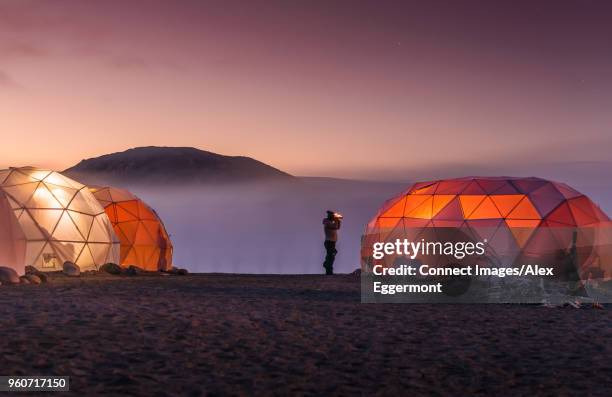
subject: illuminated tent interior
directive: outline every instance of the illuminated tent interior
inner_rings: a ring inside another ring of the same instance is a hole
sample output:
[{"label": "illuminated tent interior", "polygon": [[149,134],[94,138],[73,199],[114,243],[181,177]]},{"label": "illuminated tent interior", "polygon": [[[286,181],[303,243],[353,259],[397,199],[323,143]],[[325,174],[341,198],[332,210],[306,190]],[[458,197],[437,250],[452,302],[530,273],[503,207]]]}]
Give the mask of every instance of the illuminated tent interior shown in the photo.
[{"label": "illuminated tent interior", "polygon": [[20,275],[25,273],[25,262],[26,242],[25,237],[9,203],[8,198],[5,193],[0,190],[0,265],[12,268]]},{"label": "illuminated tent interior", "polygon": [[[108,262],[119,262],[119,245],[111,224],[104,210],[87,187],[54,171],[39,169],[31,167],[9,168],[0,172],[0,188],[3,194],[0,209],[2,220],[1,245],[5,247],[7,239],[13,239],[14,254],[6,253],[1,255],[14,255],[14,264],[21,267],[31,265],[42,271],[61,271],[64,261],[70,261],[76,263],[82,271],[95,270],[101,265]],[[10,207],[14,219],[9,221],[7,212]],[[23,260],[20,247],[22,240],[24,245]]]},{"label": "illuminated tent interior", "polygon": [[574,245],[577,250],[577,270],[583,278],[594,272],[607,279],[612,278],[612,264],[598,258],[599,247],[609,246],[609,242],[601,241],[606,234],[598,229],[610,227],[608,216],[586,196],[565,184],[537,178],[483,177],[467,177],[458,179],[442,180],[416,183],[404,192],[386,202],[366,228],[362,246],[362,270],[368,273],[373,265],[393,266],[398,258],[390,255],[378,260],[372,258],[372,243],[377,242],[393,242],[397,239],[450,241],[454,239],[468,241],[487,241],[487,254],[488,265],[500,264],[504,261],[530,263],[559,262],[559,255],[567,252]]},{"label": "illuminated tent interior", "polygon": [[110,187],[90,187],[93,193],[105,210],[121,243],[120,264],[125,267],[133,265],[148,271],[169,270],[172,266],[172,244],[163,223],[155,211],[139,198],[126,190]]}]

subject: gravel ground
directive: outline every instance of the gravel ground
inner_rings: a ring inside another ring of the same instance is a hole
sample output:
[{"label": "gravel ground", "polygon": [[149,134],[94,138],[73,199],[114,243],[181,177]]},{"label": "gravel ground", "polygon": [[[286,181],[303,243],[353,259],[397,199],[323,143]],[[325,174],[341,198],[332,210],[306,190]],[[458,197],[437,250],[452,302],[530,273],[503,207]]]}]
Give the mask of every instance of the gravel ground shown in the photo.
[{"label": "gravel ground", "polygon": [[186,276],[128,276],[92,275],[76,278],[53,275],[47,285],[0,286],[1,335],[0,342],[0,375],[70,375],[72,390],[83,394],[144,395],[392,395],[609,395],[612,382],[612,310],[550,308],[522,305],[460,305],[360,304],[358,276],[271,276],[198,274]]}]

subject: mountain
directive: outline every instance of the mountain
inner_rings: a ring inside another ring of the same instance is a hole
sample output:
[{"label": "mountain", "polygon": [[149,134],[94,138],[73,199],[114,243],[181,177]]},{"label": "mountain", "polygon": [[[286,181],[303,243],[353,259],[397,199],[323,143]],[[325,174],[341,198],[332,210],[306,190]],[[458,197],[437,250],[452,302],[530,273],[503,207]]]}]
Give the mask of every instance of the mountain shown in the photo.
[{"label": "mountain", "polygon": [[293,176],[252,158],[240,156],[226,156],[190,147],[151,147],[134,148],[121,152],[113,153],[83,160],[76,165],[65,170],[66,175],[84,183],[105,185],[112,184],[119,185],[149,183],[179,184],[206,184],[215,183],[220,184],[266,180],[275,181],[286,181],[295,180]]}]

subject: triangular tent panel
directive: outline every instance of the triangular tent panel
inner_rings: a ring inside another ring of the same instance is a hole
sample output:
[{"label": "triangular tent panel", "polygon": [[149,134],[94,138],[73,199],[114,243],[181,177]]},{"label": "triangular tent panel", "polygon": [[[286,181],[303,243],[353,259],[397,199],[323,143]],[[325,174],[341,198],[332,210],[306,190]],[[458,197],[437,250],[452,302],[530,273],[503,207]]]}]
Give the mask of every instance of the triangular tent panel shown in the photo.
[{"label": "triangular tent panel", "polygon": [[62,240],[74,242],[79,242],[85,240],[87,236],[83,236],[80,232],[78,228],[72,220],[70,216],[67,211],[63,211],[63,213],[53,233],[53,240]]},{"label": "triangular tent panel", "polygon": [[49,236],[42,233],[40,226],[33,220],[28,210],[16,209],[14,211],[19,222],[21,229],[25,236],[28,241],[32,241],[43,240]]}]

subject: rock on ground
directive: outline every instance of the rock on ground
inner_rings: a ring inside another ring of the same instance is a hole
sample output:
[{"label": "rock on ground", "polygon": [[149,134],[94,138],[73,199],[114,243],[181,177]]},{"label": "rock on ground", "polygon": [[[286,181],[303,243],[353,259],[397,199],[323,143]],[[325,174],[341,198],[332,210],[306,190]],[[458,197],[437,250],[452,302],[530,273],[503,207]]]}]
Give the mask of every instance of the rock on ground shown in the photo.
[{"label": "rock on ground", "polygon": [[99,272],[104,272],[109,274],[118,275],[122,273],[122,269],[119,265],[112,263],[107,263],[103,265],[99,268]]},{"label": "rock on ground", "polygon": [[125,270],[125,274],[131,276],[135,276],[140,274],[144,274],[147,272],[137,266],[131,265],[126,269]]},{"label": "rock on ground", "polygon": [[0,281],[4,284],[19,284],[20,282],[20,278],[16,271],[13,269],[9,267],[0,266]]},{"label": "rock on ground", "polygon": [[36,268],[32,266],[28,265],[29,266],[25,266],[25,274],[35,274],[39,273],[39,270]]},{"label": "rock on ground", "polygon": [[42,280],[40,276],[36,274],[27,274],[24,276],[31,284],[35,284],[37,285],[42,283]]},{"label": "rock on ground", "polygon": [[68,261],[63,263],[63,273],[68,276],[75,277],[79,276],[81,274],[80,267],[74,263]]}]

